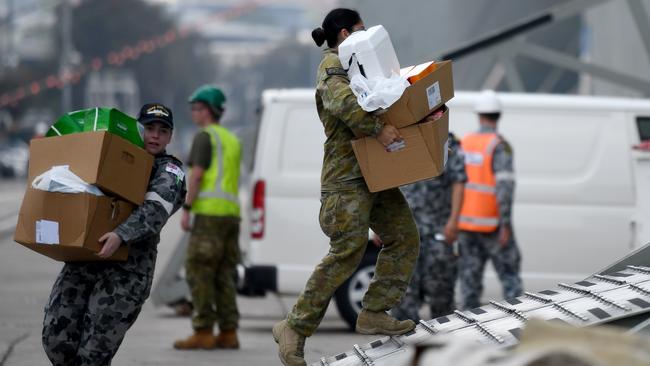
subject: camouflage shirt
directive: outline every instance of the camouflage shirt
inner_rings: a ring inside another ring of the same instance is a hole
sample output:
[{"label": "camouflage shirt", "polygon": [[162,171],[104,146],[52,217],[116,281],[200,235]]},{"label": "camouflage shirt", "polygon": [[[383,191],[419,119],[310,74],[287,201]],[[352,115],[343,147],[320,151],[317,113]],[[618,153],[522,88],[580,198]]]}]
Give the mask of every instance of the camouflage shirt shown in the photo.
[{"label": "camouflage shirt", "polygon": [[[511,145],[499,134],[500,142],[495,148],[493,155],[493,166],[492,166],[496,181],[496,194],[499,207],[499,221],[500,225],[511,225],[512,217],[512,206],[514,198],[515,186],[515,177],[513,159],[513,151]],[[479,133],[497,133],[496,129],[486,126],[481,126]]]},{"label": "camouflage shirt", "polygon": [[442,175],[436,178],[401,187],[416,220],[421,235],[430,235],[441,232],[446,224],[451,214],[452,194],[452,187],[454,183],[465,183],[467,180],[467,175],[465,170],[463,154],[460,148],[460,144],[453,134],[449,133],[449,146],[450,150],[448,160]]},{"label": "camouflage shirt", "polygon": [[182,163],[174,157],[163,153],[155,157],[151,175],[144,203],[133,211],[129,218],[114,230],[129,248],[129,255],[126,262],[120,262],[116,264],[128,271],[149,275],[153,275],[157,253],[157,245],[160,240],[160,232],[170,216],[176,212],[183,204],[186,192],[185,176],[182,170]]},{"label": "camouflage shirt", "polygon": [[324,158],[321,177],[321,184],[323,188],[334,187],[338,184],[362,178],[360,169],[351,145],[353,139],[368,136],[377,136],[383,127],[383,123],[376,117],[366,112],[359,106],[356,98],[349,86],[349,79],[339,60],[336,49],[326,49],[318,69],[316,95],[317,110],[325,131],[326,139],[324,146]]}]

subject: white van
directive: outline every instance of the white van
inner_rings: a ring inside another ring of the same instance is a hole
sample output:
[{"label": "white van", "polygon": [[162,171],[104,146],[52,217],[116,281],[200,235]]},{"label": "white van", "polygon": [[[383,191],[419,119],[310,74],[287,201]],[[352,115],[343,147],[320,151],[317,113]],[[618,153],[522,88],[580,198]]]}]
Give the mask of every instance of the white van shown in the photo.
[{"label": "white van", "polygon": [[[504,107],[499,128],[501,133],[513,146],[517,181],[513,223],[523,257],[523,278],[526,289],[533,291],[551,287],[557,283],[578,281],[633,249],[650,241],[650,151],[635,151],[632,146],[650,138],[650,101],[598,97],[518,94],[499,94]],[[263,93],[263,111],[256,144],[255,158],[250,176],[250,202],[244,202],[250,221],[251,239],[243,250],[246,269],[243,286],[250,293],[260,294],[271,291],[283,294],[298,294],[303,288],[314,267],[328,250],[328,241],[318,225],[320,176],[323,154],[324,132],[316,111],[313,90],[269,90]],[[336,304],[347,322],[353,325],[364,293],[371,278],[377,250],[370,244],[369,249],[358,271],[335,295]],[[458,92],[450,104],[450,129],[459,137],[477,129],[478,122],[472,108],[479,93]],[[492,271],[486,275],[486,298],[501,298],[500,287]]]}]

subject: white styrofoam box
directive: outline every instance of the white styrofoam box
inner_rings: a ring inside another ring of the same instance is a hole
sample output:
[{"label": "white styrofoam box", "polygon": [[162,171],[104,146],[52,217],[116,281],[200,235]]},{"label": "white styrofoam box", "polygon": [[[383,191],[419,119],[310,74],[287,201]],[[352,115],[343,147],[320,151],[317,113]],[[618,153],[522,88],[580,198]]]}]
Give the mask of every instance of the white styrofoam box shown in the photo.
[{"label": "white styrofoam box", "polygon": [[358,31],[351,34],[346,40],[342,42],[338,49],[341,62],[344,69],[348,70],[348,75],[351,77],[357,74],[363,74],[367,79],[376,78],[390,78],[393,73],[399,75],[400,73],[400,67],[398,59],[388,33],[383,26],[379,25],[370,28],[364,31]]}]

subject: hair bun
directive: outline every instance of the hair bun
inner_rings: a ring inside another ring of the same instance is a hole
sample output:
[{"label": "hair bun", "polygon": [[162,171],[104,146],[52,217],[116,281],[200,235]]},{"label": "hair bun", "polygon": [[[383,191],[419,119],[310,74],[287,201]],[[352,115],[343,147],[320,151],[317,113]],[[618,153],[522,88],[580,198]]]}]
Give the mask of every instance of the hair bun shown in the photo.
[{"label": "hair bun", "polygon": [[326,39],[326,34],[323,28],[319,27],[319,28],[314,29],[311,34],[313,39],[318,47],[322,46],[325,43]]}]

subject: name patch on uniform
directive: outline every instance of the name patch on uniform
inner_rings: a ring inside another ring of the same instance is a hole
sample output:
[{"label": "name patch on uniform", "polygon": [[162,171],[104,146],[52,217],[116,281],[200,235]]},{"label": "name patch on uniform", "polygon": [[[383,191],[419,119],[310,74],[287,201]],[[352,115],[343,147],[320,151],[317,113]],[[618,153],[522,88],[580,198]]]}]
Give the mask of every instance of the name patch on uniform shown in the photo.
[{"label": "name patch on uniform", "polygon": [[336,67],[332,68],[326,68],[326,72],[328,76],[336,76],[334,75],[343,76],[348,76],[347,72],[342,68]]},{"label": "name patch on uniform", "polygon": [[168,163],[166,166],[165,170],[170,173],[175,175],[176,176],[178,180],[182,180],[185,176],[185,174],[181,168],[176,165],[172,163]]}]

